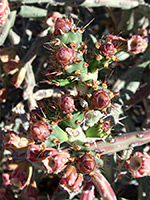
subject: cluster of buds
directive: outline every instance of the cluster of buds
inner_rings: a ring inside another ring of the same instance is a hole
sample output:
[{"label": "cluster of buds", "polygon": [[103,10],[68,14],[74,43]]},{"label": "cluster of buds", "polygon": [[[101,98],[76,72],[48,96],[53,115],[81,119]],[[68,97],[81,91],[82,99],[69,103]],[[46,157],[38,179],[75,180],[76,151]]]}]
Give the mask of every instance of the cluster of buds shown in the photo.
[{"label": "cluster of buds", "polygon": [[[29,139],[18,135],[14,131],[9,132],[4,136],[3,141],[4,148],[12,152],[11,157],[7,162],[9,173],[3,175],[3,180],[5,187],[14,186],[22,190],[19,195],[21,199],[24,195],[26,199],[37,199],[37,189],[33,177],[33,169],[39,169],[48,174],[54,174],[59,176],[60,182],[59,186],[69,193],[78,193],[83,183],[84,183],[80,197],[81,200],[93,200],[95,195],[94,191],[95,187],[103,199],[110,200],[117,200],[114,192],[107,180],[100,172],[100,166],[97,167],[96,159],[100,158],[100,153],[96,155],[96,151],[90,148],[94,143],[91,145],[88,141],[99,139],[104,141],[106,146],[102,148],[100,152],[107,151],[111,151],[112,146],[104,140],[110,133],[111,128],[110,121],[106,119],[107,113],[111,107],[114,93],[107,89],[107,85],[105,83],[101,85],[101,81],[98,81],[98,69],[107,68],[110,63],[117,60],[115,55],[122,43],[126,44],[128,51],[137,54],[144,51],[147,45],[144,35],[140,36],[133,35],[131,39],[126,40],[118,36],[109,35],[103,42],[97,42],[95,45],[97,49],[96,55],[89,64],[85,62],[83,54],[86,53],[86,45],[82,41],[82,34],[84,29],[77,28],[73,23],[72,19],[65,19],[58,13],[53,13],[49,20],[47,20],[47,24],[56,28],[53,32],[54,39],[50,43],[52,47],[50,58],[52,66],[47,70],[50,75],[51,82],[62,86],[71,85],[84,89],[73,96],[70,94],[63,94],[58,101],[53,102],[49,105],[44,105],[45,109],[44,112],[39,109],[31,111],[31,122],[28,135]],[[150,163],[149,155],[138,152],[126,161],[127,166],[134,177],[140,177],[150,175],[148,167]],[[11,81],[16,88],[21,85],[25,77],[26,71],[25,64],[19,60],[11,60],[5,62],[3,68],[6,74],[12,76]],[[122,139],[118,138],[117,148],[121,149]],[[90,181],[84,180],[86,176],[90,177]],[[46,114],[42,118],[42,112]]]},{"label": "cluster of buds", "polygon": [[5,23],[8,17],[10,11],[8,3],[8,0],[1,0],[0,3],[0,26]]}]

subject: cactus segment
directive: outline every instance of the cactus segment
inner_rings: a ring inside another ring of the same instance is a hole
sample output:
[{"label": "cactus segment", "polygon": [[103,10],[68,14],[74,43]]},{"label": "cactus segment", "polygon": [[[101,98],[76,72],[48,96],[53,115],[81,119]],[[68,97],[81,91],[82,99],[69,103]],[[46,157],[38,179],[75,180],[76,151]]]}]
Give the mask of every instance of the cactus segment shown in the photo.
[{"label": "cactus segment", "polygon": [[91,144],[90,149],[96,152],[99,152],[101,154],[112,154],[116,152],[122,151],[123,150],[132,148],[136,146],[140,146],[149,142],[150,140],[150,130],[145,130],[147,131],[139,131],[126,134],[125,134],[121,136],[115,137],[110,141],[112,142],[106,142],[100,141],[96,142],[96,147],[95,144]]},{"label": "cactus segment", "polygon": [[68,136],[66,132],[62,130],[59,126],[52,126],[52,130],[53,130],[51,134],[47,140],[45,141],[46,147],[56,146],[54,145],[64,142],[68,140]]},{"label": "cactus segment", "polygon": [[84,132],[83,131],[81,127],[79,127],[75,129],[69,128],[70,127],[66,128],[66,132],[68,133],[68,138],[69,142],[80,141],[84,141],[82,142],[86,141],[86,137]]},{"label": "cactus segment", "polygon": [[100,194],[102,196],[103,200],[117,200],[116,196],[108,181],[106,179],[98,170],[96,170],[93,175],[92,177],[92,181],[95,186],[97,190]]},{"label": "cactus segment", "polygon": [[23,17],[28,18],[39,18],[46,17],[47,15],[47,10],[32,6],[22,5],[20,10],[18,14]]},{"label": "cactus segment", "polygon": [[11,12],[10,15],[5,24],[3,24],[0,28],[0,45],[4,45],[3,44],[5,41],[8,35],[10,30],[13,25],[16,18],[16,13],[17,13],[15,10]]},{"label": "cactus segment", "polygon": [[78,128],[83,120],[84,118],[84,113],[81,113],[80,111],[78,112],[74,112],[72,115],[72,119],[67,119],[63,121],[64,124],[71,128]]},{"label": "cactus segment", "polygon": [[[125,0],[127,1],[121,0],[117,0],[114,2],[113,2],[110,0],[97,1],[91,0],[85,0],[83,3],[82,1],[80,2],[76,0],[68,0],[64,2],[61,2],[57,0],[18,0],[17,1],[21,3],[27,4],[40,3],[50,3],[51,6],[57,6],[55,5],[66,6],[75,6],[92,7],[98,7],[105,6],[115,8],[129,9],[137,7],[141,3],[137,0]],[[9,0],[11,2],[15,2],[16,0]]]},{"label": "cactus segment", "polygon": [[73,42],[78,45],[78,48],[80,48],[80,44],[82,43],[82,33],[78,31],[74,32],[69,32],[62,35],[57,36],[61,41],[62,42],[67,45]]}]

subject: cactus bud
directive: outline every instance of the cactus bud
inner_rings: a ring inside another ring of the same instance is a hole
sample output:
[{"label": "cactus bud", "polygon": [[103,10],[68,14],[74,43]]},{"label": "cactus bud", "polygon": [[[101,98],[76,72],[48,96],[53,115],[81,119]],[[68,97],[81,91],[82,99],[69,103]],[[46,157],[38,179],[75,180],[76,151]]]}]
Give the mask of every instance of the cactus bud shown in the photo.
[{"label": "cactus bud", "polygon": [[53,155],[57,154],[57,150],[53,148],[44,148],[46,147],[42,144],[38,145],[36,144],[32,144],[29,146],[28,147],[26,155],[26,159],[32,162],[39,162],[46,158],[46,157],[50,155],[51,156],[55,156]]},{"label": "cactus bud", "polygon": [[65,95],[61,97],[59,102],[59,106],[60,110],[64,113],[62,114],[66,114],[74,112],[75,108],[74,101],[73,97],[72,97],[69,95]]},{"label": "cactus bud", "polygon": [[9,132],[4,136],[3,141],[4,147],[8,150],[14,150],[22,148],[27,147],[28,144],[32,142],[33,141],[26,138],[18,136],[15,132],[11,131]]},{"label": "cactus bud", "polygon": [[109,58],[113,56],[115,52],[115,49],[113,44],[109,42],[104,42],[100,47],[100,54],[105,57],[108,57]]},{"label": "cactus bud", "polygon": [[145,176],[149,176],[150,174],[150,155],[141,153],[142,152],[137,152],[126,161],[127,165],[127,167],[131,173],[133,177],[137,178]]},{"label": "cactus bud", "polygon": [[52,27],[54,26],[57,19],[58,17],[59,19],[63,17],[62,16],[59,12],[54,11],[56,12],[53,12],[49,14],[48,15],[46,20],[46,24],[49,26],[53,26]]},{"label": "cactus bud", "polygon": [[109,95],[105,90],[101,89],[100,89],[96,91],[95,91],[91,98],[91,107],[94,109],[102,110],[106,108],[110,105],[111,101],[111,99]]},{"label": "cactus bud", "polygon": [[33,139],[38,142],[42,142],[44,141],[49,137],[50,133],[50,125],[45,122],[41,121],[31,124],[30,129],[30,133]]},{"label": "cactus bud", "polygon": [[10,11],[9,7],[8,2],[7,0],[1,0],[0,3],[0,26],[4,23],[5,23],[8,17]]},{"label": "cactus bud", "polygon": [[66,47],[63,47],[59,49],[56,54],[56,60],[60,65],[65,67],[66,66],[71,65],[74,61],[76,57],[76,54],[74,49]]},{"label": "cactus bud", "polygon": [[62,34],[69,32],[72,26],[71,21],[68,19],[61,18],[57,18],[56,22],[55,23],[55,35]]},{"label": "cactus bud", "polygon": [[87,174],[91,173],[95,168],[96,166],[96,161],[94,157],[90,154],[85,154],[81,155],[77,160],[77,164],[76,162],[77,169],[82,173]]},{"label": "cactus bud", "polygon": [[70,156],[66,151],[60,151],[62,152],[57,152],[56,154],[52,156],[47,156],[44,160],[43,158],[42,162],[47,172],[48,174],[49,172],[49,174],[54,172],[57,173],[61,172],[66,166],[65,164],[67,163]]},{"label": "cactus bud", "polygon": [[148,45],[148,41],[149,40],[145,39],[139,35],[134,35],[127,41],[128,51],[134,53],[132,54],[137,54],[141,53],[145,51]]}]

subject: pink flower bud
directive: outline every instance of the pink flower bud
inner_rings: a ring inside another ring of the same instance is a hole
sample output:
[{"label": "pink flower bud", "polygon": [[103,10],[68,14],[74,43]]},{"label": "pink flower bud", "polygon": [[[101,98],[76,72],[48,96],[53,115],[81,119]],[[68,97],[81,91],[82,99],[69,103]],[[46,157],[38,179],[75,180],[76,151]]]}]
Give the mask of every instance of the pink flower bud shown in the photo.
[{"label": "pink flower bud", "polygon": [[149,176],[150,174],[150,155],[141,153],[142,152],[137,152],[126,161],[127,167],[131,173],[133,177],[137,178],[145,176]]},{"label": "pink flower bud", "polygon": [[0,5],[0,26],[4,23],[5,23],[7,19],[10,12],[9,5],[8,6],[8,1],[6,0],[1,0]]},{"label": "pink flower bud", "polygon": [[44,141],[49,137],[50,133],[50,125],[45,122],[41,121],[38,121],[38,122],[31,124],[30,129],[30,133],[33,139],[38,142],[42,142]]},{"label": "pink flower bud", "polygon": [[77,169],[82,173],[87,174],[91,173],[95,168],[96,166],[96,161],[94,157],[90,154],[85,154],[81,155],[77,160],[77,164],[76,162]]},{"label": "pink flower bud", "polygon": [[69,32],[72,26],[71,21],[68,19],[61,18],[57,18],[56,22],[55,23],[55,35],[62,34]]},{"label": "pink flower bud", "polygon": [[48,174],[53,173],[53,172],[58,173],[62,171],[66,166],[67,161],[68,162],[70,155],[65,151],[56,151],[58,152],[54,155],[47,156],[46,158],[42,160],[43,165],[45,168]]},{"label": "pink flower bud", "polygon": [[74,112],[75,108],[74,101],[73,97],[72,97],[69,95],[65,95],[61,97],[59,101],[58,105],[60,109],[63,113],[64,114],[66,114]]},{"label": "pink flower bud", "polygon": [[59,49],[56,53],[56,60],[60,65],[65,67],[66,66],[71,65],[74,61],[76,57],[76,53],[74,49],[66,47],[63,47]]},{"label": "pink flower bud", "polygon": [[145,51],[148,45],[148,41],[149,40],[145,39],[139,35],[133,35],[127,42],[128,51],[134,53],[132,54],[137,54],[141,53]]},{"label": "pink flower bud", "polygon": [[91,98],[91,108],[95,109],[102,110],[106,108],[110,105],[111,101],[111,99],[109,95],[106,91],[102,89],[98,89],[98,90],[94,92]]},{"label": "pink flower bud", "polygon": [[62,187],[69,193],[74,192],[78,192],[80,187],[81,187],[83,179],[83,175],[79,173],[78,174],[76,168],[72,165],[70,165],[66,170],[66,171],[60,181],[60,183],[61,187]]},{"label": "pink flower bud", "polygon": [[18,167],[17,166],[16,170],[13,171],[10,176],[10,184],[15,186],[22,190],[25,187],[29,184],[32,176],[32,172],[33,170],[32,166],[29,162],[23,161],[25,162],[20,163]]},{"label": "pink flower bud", "polygon": [[28,144],[29,144],[33,141],[26,138],[18,136],[15,132],[11,131],[9,132],[3,137],[3,141],[4,147],[5,148],[8,150],[15,150],[23,148],[28,146]]}]

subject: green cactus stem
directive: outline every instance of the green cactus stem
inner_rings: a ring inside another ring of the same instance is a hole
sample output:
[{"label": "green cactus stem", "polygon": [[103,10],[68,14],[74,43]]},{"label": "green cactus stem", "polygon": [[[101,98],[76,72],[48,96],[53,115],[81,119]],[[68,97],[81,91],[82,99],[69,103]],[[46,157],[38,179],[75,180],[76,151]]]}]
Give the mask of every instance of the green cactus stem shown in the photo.
[{"label": "green cactus stem", "polygon": [[113,154],[113,153],[121,151],[126,149],[133,148],[136,146],[140,146],[149,142],[150,142],[150,129],[149,129],[145,131],[138,131],[125,134],[121,135],[123,136],[113,137],[115,138],[110,141],[112,142],[107,142],[99,141],[95,143],[97,144],[92,143],[90,147],[90,149],[96,152],[98,152],[102,154]]},{"label": "green cactus stem", "polygon": [[26,4],[41,3],[49,3],[52,7],[52,5],[55,6],[59,5],[64,6],[77,6],[94,7],[99,7],[103,6],[112,7],[118,8],[129,9],[137,7],[140,3],[138,0],[114,0],[116,1],[108,0],[101,0],[97,1],[91,0],[85,0],[84,2],[75,0],[67,0],[63,2],[62,1],[54,0],[10,0],[10,2],[17,2],[15,1]]},{"label": "green cactus stem", "polygon": [[46,17],[47,15],[47,10],[32,6],[28,6],[25,5],[21,6],[20,12],[18,14],[23,17],[28,18],[39,18]]},{"label": "green cactus stem", "polygon": [[16,14],[17,12],[16,11],[12,11],[9,16],[5,24],[1,27],[0,28],[0,45],[4,45],[3,44],[5,41],[8,35],[11,28],[14,24],[16,18]]}]

